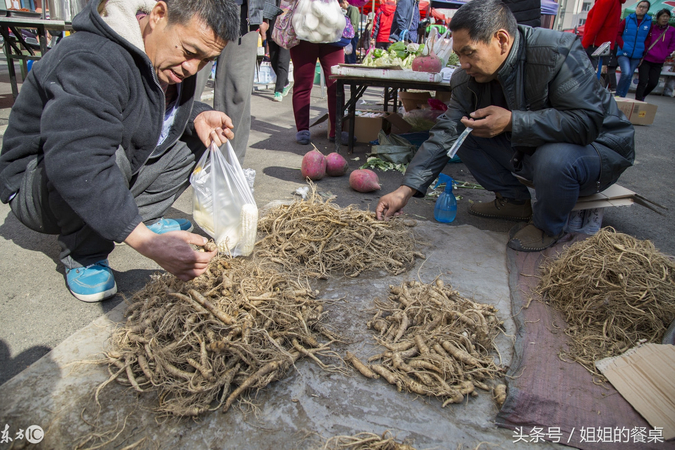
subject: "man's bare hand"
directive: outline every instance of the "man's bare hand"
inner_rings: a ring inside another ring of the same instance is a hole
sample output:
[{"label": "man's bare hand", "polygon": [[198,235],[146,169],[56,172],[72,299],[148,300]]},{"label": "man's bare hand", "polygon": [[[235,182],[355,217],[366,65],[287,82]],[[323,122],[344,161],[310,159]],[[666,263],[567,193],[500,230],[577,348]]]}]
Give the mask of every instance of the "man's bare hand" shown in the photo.
[{"label": "man's bare hand", "polygon": [[512,114],[510,110],[495,106],[488,106],[488,107],[477,110],[470,114],[470,118],[464,117],[460,120],[465,126],[473,128],[472,134],[478,137],[485,138],[492,138],[504,132],[511,131],[512,119]]},{"label": "man's bare hand", "polygon": [[219,111],[211,110],[200,113],[195,119],[194,124],[197,134],[206,147],[209,147],[212,141],[219,147],[227,140],[231,140],[235,137],[232,131],[233,127],[232,120],[225,114]]},{"label": "man's bare hand", "polygon": [[141,254],[153,260],[167,271],[183,281],[191,280],[205,272],[210,260],[217,255],[217,251],[209,252],[194,251],[190,244],[202,246],[208,241],[202,236],[185,231],[175,231],[162,234],[156,234],[149,230],[142,222],[127,238],[125,242]]},{"label": "man's bare hand", "polygon": [[267,32],[269,28],[269,24],[267,22],[263,21],[259,26],[259,31],[263,39],[264,40]]},{"label": "man's bare hand", "polygon": [[407,186],[401,186],[396,190],[380,198],[380,199],[376,208],[376,218],[379,220],[387,220],[393,216],[401,214],[403,208],[414,194],[415,190]]}]

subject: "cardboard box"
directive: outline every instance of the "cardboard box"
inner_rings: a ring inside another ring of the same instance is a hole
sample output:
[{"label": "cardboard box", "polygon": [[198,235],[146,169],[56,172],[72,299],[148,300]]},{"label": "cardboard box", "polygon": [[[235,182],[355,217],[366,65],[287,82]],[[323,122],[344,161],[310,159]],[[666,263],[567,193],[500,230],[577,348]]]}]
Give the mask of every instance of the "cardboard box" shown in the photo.
[{"label": "cardboard box", "polygon": [[573,211],[620,206],[631,206],[634,202],[635,192],[617,184],[613,184],[612,186],[601,192],[589,196],[579,197]]},{"label": "cardboard box", "polygon": [[450,101],[452,94],[451,92],[443,91],[436,91],[435,94],[435,98],[447,104]]},{"label": "cardboard box", "polygon": [[[412,128],[410,124],[404,120],[400,114],[390,112],[357,110],[355,118],[354,132],[357,142],[368,143],[377,139],[380,130],[384,129],[385,132],[399,134],[409,132]],[[348,132],[350,119],[346,117],[343,123],[343,130]]]},{"label": "cardboard box", "polygon": [[675,346],[649,343],[639,347],[635,347],[618,356],[597,361],[595,365],[625,399],[654,427],[662,427],[663,439],[668,440],[675,437],[675,379],[672,375],[675,368]]},{"label": "cardboard box", "polygon": [[427,100],[431,98],[430,92],[413,92],[399,91],[398,95],[401,102],[403,106],[406,111],[410,111],[414,109],[423,109],[429,107]]},{"label": "cardboard box", "polygon": [[619,108],[626,116],[631,123],[638,125],[648,125],[652,124],[657,110],[657,106],[644,102],[638,101],[634,99],[615,97],[615,99]]}]

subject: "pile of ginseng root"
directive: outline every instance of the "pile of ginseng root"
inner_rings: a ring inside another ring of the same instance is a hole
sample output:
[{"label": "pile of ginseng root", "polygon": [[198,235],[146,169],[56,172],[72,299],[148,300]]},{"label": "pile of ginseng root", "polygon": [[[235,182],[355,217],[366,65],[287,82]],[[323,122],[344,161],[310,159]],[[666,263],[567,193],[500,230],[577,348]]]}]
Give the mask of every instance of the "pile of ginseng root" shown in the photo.
[{"label": "pile of ginseng root", "polygon": [[[346,367],[341,358],[329,349],[330,342],[336,338],[324,325],[323,303],[315,298],[317,294],[306,282],[276,271],[274,264],[255,262],[249,259],[220,257],[213,260],[205,274],[189,282],[183,282],[170,275],[158,276],[133,297],[126,311],[126,323],[114,330],[110,351],[105,354],[111,377],[96,391],[96,403],[101,388],[113,380],[132,386],[137,392],[154,391],[158,398],[157,413],[180,416],[196,416],[210,410],[227,411],[243,392],[262,388],[283,376],[298,358],[309,357],[327,371],[346,372]],[[319,343],[323,336],[329,343]]]},{"label": "pile of ginseng root", "polygon": [[625,351],[643,342],[660,343],[669,325],[675,318],[675,262],[658,251],[650,241],[640,240],[606,227],[593,236],[573,244],[554,259],[543,266],[543,273],[536,291],[544,301],[563,313],[567,326],[565,332],[571,339],[567,351],[561,351],[559,358],[578,362],[601,381],[606,380],[593,364],[598,360],[619,355]]},{"label": "pile of ginseng root", "polygon": [[381,435],[369,432],[364,432],[349,436],[335,436],[327,440],[321,450],[416,450],[413,446],[396,441],[388,430]]},{"label": "pile of ginseng root", "polygon": [[127,321],[115,331],[107,357],[103,362],[108,364],[110,378],[97,389],[96,402],[101,388],[115,379],[140,392],[155,391],[159,400],[158,412],[178,416],[196,416],[210,410],[220,409],[225,412],[245,392],[260,389],[283,376],[298,358],[308,357],[325,370],[339,372],[348,371],[341,357],[330,350],[329,344],[340,339],[325,326],[326,314],[308,280],[337,274],[355,277],[365,270],[383,269],[396,275],[411,268],[416,257],[424,256],[414,250],[416,243],[409,224],[399,219],[383,222],[375,220],[374,215],[351,207],[341,208],[323,200],[313,185],[308,199],[272,209],[259,223],[259,230],[266,235],[255,246],[254,254],[247,258],[216,258],[210,264],[207,273],[189,282],[183,282],[170,275],[159,276],[133,297],[127,310]]},{"label": "pile of ginseng root", "polygon": [[424,259],[424,255],[415,250],[416,242],[411,227],[416,222],[397,218],[387,221],[377,221],[374,213],[360,210],[351,206],[343,208],[323,199],[312,184],[312,189],[307,199],[287,205],[281,205],[271,210],[259,221],[258,230],[266,234],[255,246],[256,257],[276,262],[289,272],[302,274],[314,278],[324,278],[331,274],[342,274],[354,278],[364,271],[383,269],[395,276],[411,269],[416,258]]},{"label": "pile of ginseng root", "polygon": [[503,323],[496,316],[496,309],[491,305],[477,303],[463,297],[449,285],[445,285],[439,278],[427,285],[417,281],[404,282],[399,286],[390,286],[390,294],[386,300],[375,299],[376,313],[367,326],[378,333],[374,340],[386,350],[369,358],[367,365],[348,351],[346,359],[363,375],[370,378],[382,378],[399,389],[420,395],[438,397],[444,401],[443,405],[462,402],[466,395],[477,395],[475,388],[494,392],[495,399],[501,405],[505,397],[505,386],[501,384],[493,388],[487,381],[502,377],[506,370],[495,362],[495,355],[498,351],[494,343]]}]

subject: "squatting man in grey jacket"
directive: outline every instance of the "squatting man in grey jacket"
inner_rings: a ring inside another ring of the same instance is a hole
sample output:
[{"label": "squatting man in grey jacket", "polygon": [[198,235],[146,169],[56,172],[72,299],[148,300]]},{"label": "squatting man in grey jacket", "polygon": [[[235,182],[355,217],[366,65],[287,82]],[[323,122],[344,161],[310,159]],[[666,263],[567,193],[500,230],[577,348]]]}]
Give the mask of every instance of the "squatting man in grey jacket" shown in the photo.
[{"label": "squatting man in grey jacket", "polygon": [[58,235],[68,288],[80,301],[99,301],[116,294],[117,287],[107,259],[116,242],[124,242],[184,281],[203,273],[216,252],[196,252],[189,244],[204,245],[206,238],[189,232],[193,226],[188,220],[163,218],[164,213],[187,187],[193,166],[213,140],[218,145],[233,137],[230,117],[194,100],[196,72],[218,56],[228,41],[238,38],[239,10],[232,0],[91,0],[73,22],[74,34],[60,42],[32,67],[12,110],[0,158],[0,200],[9,203],[14,214],[24,225],[39,232]]},{"label": "squatting man in grey jacket", "polygon": [[[493,202],[472,204],[468,212],[481,217],[528,222],[518,225],[511,230],[508,246],[516,251],[540,251],[551,246],[562,237],[567,218],[580,196],[593,194],[609,187],[634,160],[634,129],[618,108],[611,94],[600,86],[589,60],[577,37],[572,34],[518,25],[506,5],[498,0],[474,0],[459,8],[450,25],[453,35],[453,49],[458,54],[461,66],[451,78],[452,96],[448,109],[431,131],[430,137],[420,148],[409,165],[400,188],[382,197],[376,209],[378,219],[383,220],[399,212],[413,195],[421,197],[448,162],[447,151],[466,127],[474,129],[457,153],[480,184],[497,195]],[[528,189],[520,180],[533,184],[536,194],[536,201],[532,206]]]}]

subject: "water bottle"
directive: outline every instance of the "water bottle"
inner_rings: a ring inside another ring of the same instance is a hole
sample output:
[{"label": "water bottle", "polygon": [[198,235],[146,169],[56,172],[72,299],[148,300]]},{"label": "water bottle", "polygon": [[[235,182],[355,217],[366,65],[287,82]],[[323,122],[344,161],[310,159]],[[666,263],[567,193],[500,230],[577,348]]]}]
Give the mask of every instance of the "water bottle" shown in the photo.
[{"label": "water bottle", "polygon": [[445,182],[446,186],[444,191],[437,199],[434,211],[434,216],[437,221],[443,223],[450,223],[456,218],[457,210],[457,204],[456,199],[453,193],[453,180],[450,176],[441,173],[434,188],[438,187],[441,184]]}]

